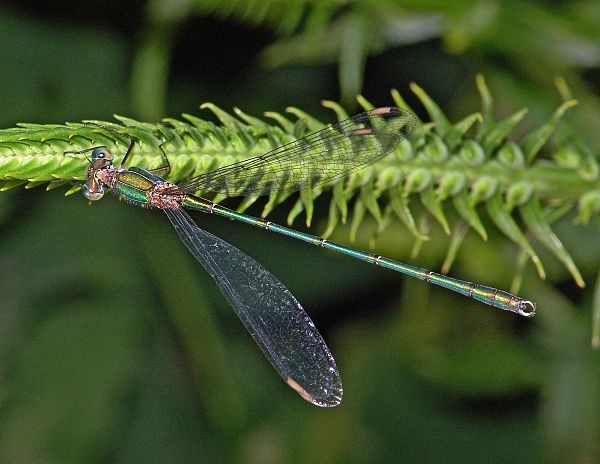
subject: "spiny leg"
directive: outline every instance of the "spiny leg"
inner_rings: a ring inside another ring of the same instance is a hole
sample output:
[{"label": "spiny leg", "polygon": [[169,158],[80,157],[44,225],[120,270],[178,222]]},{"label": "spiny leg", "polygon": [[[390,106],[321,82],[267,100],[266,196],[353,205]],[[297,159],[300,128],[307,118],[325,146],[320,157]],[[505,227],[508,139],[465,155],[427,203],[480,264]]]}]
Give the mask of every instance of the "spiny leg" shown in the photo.
[{"label": "spiny leg", "polygon": [[[104,125],[96,123],[85,123],[89,125],[94,125],[128,139],[130,142],[120,166],[122,168],[124,167],[130,155],[135,144],[136,140],[133,136]],[[167,139],[161,143],[158,147],[162,153],[164,164],[157,168],[149,169],[150,172],[164,178],[171,170],[171,166],[166,153],[163,147],[165,145],[171,141],[171,139]],[[167,122],[162,124],[167,125]]]},{"label": "spiny leg", "polygon": [[[72,154],[76,155],[85,153],[93,150],[99,147],[90,147],[92,148],[88,148],[77,151],[67,151],[63,152],[63,156],[67,155],[68,154]],[[86,159],[89,161],[92,161],[87,157],[86,155]]]},{"label": "spiny leg", "polygon": [[163,159],[165,164],[157,168],[148,171],[160,177],[165,177],[169,174],[171,170],[171,166],[166,153],[163,147],[165,145],[171,141],[171,138],[162,142],[159,146],[159,148],[163,154]]},{"label": "spiny leg", "polygon": [[108,131],[116,134],[129,140],[129,145],[126,151],[123,159],[120,165],[121,168],[125,167],[125,165],[131,153],[136,141],[134,137],[130,135],[110,127],[101,124],[88,122],[87,121],[86,125],[93,125],[101,128]]},{"label": "spiny leg", "polygon": [[[148,171],[160,177],[165,177],[169,174],[171,170],[171,166],[169,161],[168,156],[163,147],[169,143],[173,140],[174,136],[169,137],[169,134],[161,131],[161,135],[165,136],[165,140],[158,146],[163,155],[164,164],[157,168]],[[159,124],[172,131],[177,129],[172,124],[166,121],[161,121]]]}]

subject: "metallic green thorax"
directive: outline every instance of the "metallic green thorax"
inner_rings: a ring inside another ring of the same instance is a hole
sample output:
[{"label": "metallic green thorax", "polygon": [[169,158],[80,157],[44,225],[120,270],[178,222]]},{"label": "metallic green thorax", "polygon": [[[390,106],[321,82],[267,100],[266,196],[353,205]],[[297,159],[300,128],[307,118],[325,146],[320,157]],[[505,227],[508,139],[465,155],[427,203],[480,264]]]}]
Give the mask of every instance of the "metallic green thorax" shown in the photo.
[{"label": "metallic green thorax", "polygon": [[[129,202],[139,206],[150,206],[151,204],[148,198],[148,193],[155,189],[158,183],[165,183],[164,179],[140,168],[133,167],[117,173],[115,182],[111,187],[116,194]],[[186,208],[201,211],[205,213],[211,213],[214,203],[192,195],[186,195],[182,205]]]},{"label": "metallic green thorax", "polygon": [[115,184],[111,187],[115,193],[131,203],[142,206],[147,206],[150,204],[147,197],[147,192],[153,189],[158,181],[164,180],[154,175],[147,171],[133,167],[117,173]]}]

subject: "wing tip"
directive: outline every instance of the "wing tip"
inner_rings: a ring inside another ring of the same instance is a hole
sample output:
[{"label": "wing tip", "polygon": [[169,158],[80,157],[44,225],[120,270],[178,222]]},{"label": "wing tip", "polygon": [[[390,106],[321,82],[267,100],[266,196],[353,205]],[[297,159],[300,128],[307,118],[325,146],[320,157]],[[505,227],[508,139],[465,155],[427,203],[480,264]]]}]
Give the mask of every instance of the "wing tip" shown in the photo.
[{"label": "wing tip", "polygon": [[343,393],[340,385],[339,392],[333,392],[328,396],[324,398],[316,398],[305,390],[298,382],[291,377],[289,375],[286,380],[286,383],[298,393],[302,398],[311,403],[318,406],[323,407],[333,407],[338,406],[341,402]]},{"label": "wing tip", "polygon": [[416,124],[416,117],[409,111],[405,109],[392,106],[376,108],[370,111],[369,110],[369,115],[379,117],[386,121],[397,118],[401,118],[404,122],[403,127],[403,131],[407,134],[411,131]]},{"label": "wing tip", "polygon": [[380,108],[371,109],[370,114],[374,116],[394,114],[398,112],[398,108],[394,107],[378,107]]}]

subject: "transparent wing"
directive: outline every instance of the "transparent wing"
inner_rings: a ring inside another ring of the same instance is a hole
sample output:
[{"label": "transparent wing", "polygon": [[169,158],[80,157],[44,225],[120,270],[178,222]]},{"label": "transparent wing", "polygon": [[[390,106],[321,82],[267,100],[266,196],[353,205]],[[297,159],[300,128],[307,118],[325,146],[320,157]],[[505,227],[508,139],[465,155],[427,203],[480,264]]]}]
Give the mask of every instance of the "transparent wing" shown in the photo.
[{"label": "transparent wing", "polygon": [[301,305],[284,285],[268,271],[253,259],[225,241],[199,228],[182,208],[174,209],[164,209],[179,236],[195,257],[215,280],[220,289],[261,349],[283,379],[305,399],[321,407],[332,407],[340,403],[343,393],[341,381],[335,361],[323,339]]},{"label": "transparent wing", "polygon": [[261,195],[279,191],[291,192],[333,180],[371,164],[385,156],[402,140],[408,135],[416,123],[416,119],[410,112],[394,107],[385,107],[362,113],[330,126],[273,150],[261,156],[252,158],[206,173],[180,184],[181,189],[189,193],[204,191],[222,193],[230,196]]}]

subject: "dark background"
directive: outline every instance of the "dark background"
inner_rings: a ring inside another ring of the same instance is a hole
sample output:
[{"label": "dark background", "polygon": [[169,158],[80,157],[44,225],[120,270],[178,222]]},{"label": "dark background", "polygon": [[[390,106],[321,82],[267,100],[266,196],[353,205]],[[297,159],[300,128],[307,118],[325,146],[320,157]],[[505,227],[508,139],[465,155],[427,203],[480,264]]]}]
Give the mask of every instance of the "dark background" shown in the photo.
[{"label": "dark background", "polygon": [[[529,268],[520,293],[538,302],[539,316],[531,322],[378,268],[248,227],[194,214],[198,224],[244,250],[279,277],[305,306],[335,355],[346,388],[342,406],[328,411],[309,405],[284,385],[247,334],[210,279],[187,252],[160,213],[131,207],[111,198],[90,206],[78,195],[63,197],[63,191],[17,188],[0,194],[0,461],[14,463],[93,462],[325,462],[596,462],[600,457],[600,359],[590,346],[592,300],[600,256],[597,223],[574,226],[572,214],[559,221],[554,228],[582,271],[589,288],[580,291],[554,258],[537,246],[550,274],[544,282]],[[474,75],[483,73],[494,96],[498,118],[528,106],[530,115],[515,135],[517,139],[548,119],[561,100],[553,79],[563,75],[581,104],[568,118],[577,135],[593,148],[599,140],[600,5],[594,1],[436,2],[386,1],[322,2],[322,22],[312,2],[282,1],[255,2],[93,2],[3,2],[0,6],[0,126],[12,127],[19,122],[48,123],[111,118],[115,113],[153,122],[185,112],[213,120],[212,114],[196,108],[207,100],[228,111],[235,106],[255,116],[296,106],[323,120],[333,121],[332,113],[321,106],[321,99],[342,101],[349,112],[359,111],[354,95],[360,93],[377,106],[391,105],[390,88],[396,88],[425,121],[428,115],[408,87],[417,81],[454,121],[480,109]],[[451,275],[508,289],[516,267],[517,248],[486,219],[490,237],[486,243],[470,231]],[[414,239],[397,223],[376,242],[377,253],[438,271],[450,240],[434,223],[429,241],[415,260],[410,255]],[[317,203],[311,232],[324,231],[328,203],[326,194]],[[366,218],[353,245],[366,250],[376,225]],[[276,209],[269,220],[284,224],[294,198]],[[348,245],[349,225],[337,228],[334,239]],[[293,8],[300,8],[299,21],[283,27]],[[293,226],[307,231],[302,215]],[[248,210],[258,216],[264,202]],[[261,5],[273,13],[261,16]]]}]

